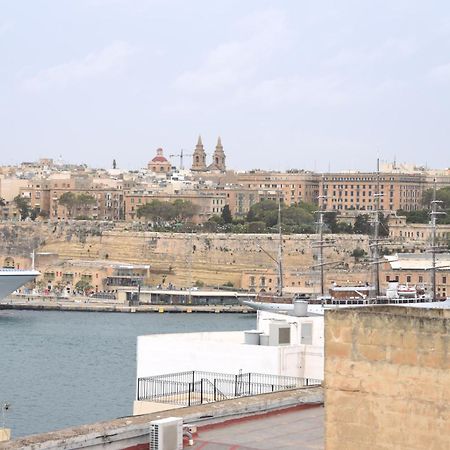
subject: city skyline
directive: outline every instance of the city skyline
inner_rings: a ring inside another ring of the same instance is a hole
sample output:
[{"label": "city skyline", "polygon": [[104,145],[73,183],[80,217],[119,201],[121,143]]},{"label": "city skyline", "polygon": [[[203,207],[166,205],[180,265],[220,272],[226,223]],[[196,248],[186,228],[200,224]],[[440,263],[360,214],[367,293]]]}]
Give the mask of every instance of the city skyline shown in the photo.
[{"label": "city skyline", "polygon": [[110,167],[114,158],[122,169],[143,168],[161,146],[167,154],[192,153],[200,133],[210,161],[219,134],[227,156],[227,166],[236,170],[263,169],[283,170],[295,168],[324,172],[349,169],[374,171],[376,157],[438,168],[447,167],[448,130],[445,121],[449,113],[450,51],[450,6],[438,0],[433,8],[418,1],[381,2],[376,5],[342,4],[335,8],[329,0],[312,4],[294,2],[250,1],[243,4],[233,1],[218,5],[199,1],[187,4],[181,1],[137,0],[84,0],[77,2],[35,1],[25,9],[15,2],[4,2],[0,28],[0,50],[4,63],[0,71],[1,165],[14,164],[43,157],[60,158],[69,163],[83,162],[94,167]]}]

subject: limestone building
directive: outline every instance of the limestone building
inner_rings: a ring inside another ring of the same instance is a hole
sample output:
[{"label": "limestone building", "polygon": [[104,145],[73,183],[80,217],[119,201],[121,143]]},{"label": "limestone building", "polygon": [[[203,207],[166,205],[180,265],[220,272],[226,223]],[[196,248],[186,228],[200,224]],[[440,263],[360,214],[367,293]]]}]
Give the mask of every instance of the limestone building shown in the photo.
[{"label": "limestone building", "polygon": [[223,172],[226,170],[226,166],[225,161],[226,157],[223,148],[220,137],[218,137],[218,139],[216,147],[213,156],[213,160],[212,165],[208,166],[208,170],[213,171],[215,170]]},{"label": "limestone building", "polygon": [[164,157],[162,148],[158,148],[157,150],[157,154],[148,164],[148,169],[156,173],[169,173],[171,170],[171,163]]},{"label": "limestone building", "polygon": [[193,171],[205,171],[207,170],[206,161],[206,154],[202,141],[201,136],[199,136],[198,141],[193,154],[193,163],[191,169]]}]

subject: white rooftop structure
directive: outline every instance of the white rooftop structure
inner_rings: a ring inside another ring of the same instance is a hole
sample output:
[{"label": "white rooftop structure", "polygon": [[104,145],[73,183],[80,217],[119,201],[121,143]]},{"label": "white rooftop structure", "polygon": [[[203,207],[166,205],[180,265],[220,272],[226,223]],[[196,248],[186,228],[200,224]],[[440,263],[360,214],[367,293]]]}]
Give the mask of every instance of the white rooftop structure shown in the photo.
[{"label": "white rooftop structure", "polygon": [[[432,261],[430,253],[418,254],[411,253],[413,254],[404,254],[386,255],[385,258],[393,270],[431,270],[432,266]],[[436,254],[436,269],[450,269],[450,253]]]}]

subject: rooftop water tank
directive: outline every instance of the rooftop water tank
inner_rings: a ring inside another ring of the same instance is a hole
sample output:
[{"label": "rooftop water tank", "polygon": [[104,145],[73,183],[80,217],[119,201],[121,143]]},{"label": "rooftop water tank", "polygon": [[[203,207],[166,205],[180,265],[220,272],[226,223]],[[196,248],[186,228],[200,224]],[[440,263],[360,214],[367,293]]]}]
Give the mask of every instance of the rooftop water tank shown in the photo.
[{"label": "rooftop water tank", "polygon": [[301,317],[307,316],[308,302],[299,300],[294,302],[294,316]]},{"label": "rooftop water tank", "polygon": [[260,335],[264,333],[263,332],[258,330],[247,330],[249,331],[244,331],[245,343],[245,344],[250,345],[260,345]]}]

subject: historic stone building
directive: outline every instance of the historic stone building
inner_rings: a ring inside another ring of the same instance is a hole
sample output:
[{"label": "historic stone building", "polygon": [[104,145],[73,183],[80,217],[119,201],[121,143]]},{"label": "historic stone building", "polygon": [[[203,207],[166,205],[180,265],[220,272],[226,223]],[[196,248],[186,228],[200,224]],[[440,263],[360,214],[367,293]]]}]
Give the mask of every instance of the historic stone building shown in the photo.
[{"label": "historic stone building", "polygon": [[215,170],[223,172],[226,170],[226,166],[225,161],[226,157],[223,148],[220,137],[218,137],[218,139],[216,147],[213,156],[213,160],[212,165],[208,166],[208,170],[213,171]]},{"label": "historic stone building", "polygon": [[169,161],[164,157],[162,148],[158,148],[157,150],[157,154],[148,164],[148,169],[156,173],[169,173],[171,170],[171,165]]},{"label": "historic stone building", "polygon": [[201,136],[199,136],[198,141],[193,154],[193,163],[191,169],[193,171],[205,171],[207,170],[206,161],[206,154],[202,141]]}]

